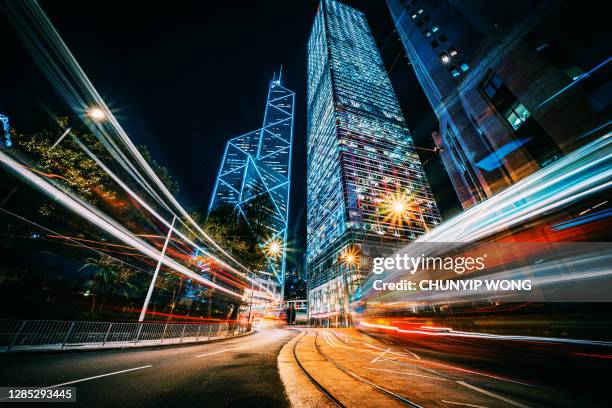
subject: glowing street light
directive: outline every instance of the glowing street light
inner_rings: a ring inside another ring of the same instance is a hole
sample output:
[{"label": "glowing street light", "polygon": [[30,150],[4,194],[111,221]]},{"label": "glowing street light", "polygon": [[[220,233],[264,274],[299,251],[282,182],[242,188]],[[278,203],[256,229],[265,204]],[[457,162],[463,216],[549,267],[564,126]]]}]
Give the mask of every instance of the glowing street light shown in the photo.
[{"label": "glowing street light", "polygon": [[386,199],[382,204],[381,212],[385,215],[384,221],[396,226],[400,226],[414,218],[417,212],[426,232],[430,230],[425,221],[419,205],[414,196],[415,195],[402,193],[399,187],[394,194],[389,194]]},{"label": "glowing street light", "polygon": [[88,116],[93,119],[99,121],[106,119],[106,115],[102,109],[95,107],[91,107],[87,113]]},{"label": "glowing street light", "polygon": [[279,239],[274,239],[267,244],[264,250],[266,254],[270,257],[275,258],[281,254],[282,250],[282,243]]},{"label": "glowing street light", "polygon": [[449,55],[445,54],[441,56],[441,62],[445,65],[446,65],[451,62],[451,57]]},{"label": "glowing street light", "polygon": [[340,256],[340,260],[345,266],[349,267],[357,266],[360,261],[360,257],[359,253],[357,249],[353,247],[348,247],[343,250]]}]

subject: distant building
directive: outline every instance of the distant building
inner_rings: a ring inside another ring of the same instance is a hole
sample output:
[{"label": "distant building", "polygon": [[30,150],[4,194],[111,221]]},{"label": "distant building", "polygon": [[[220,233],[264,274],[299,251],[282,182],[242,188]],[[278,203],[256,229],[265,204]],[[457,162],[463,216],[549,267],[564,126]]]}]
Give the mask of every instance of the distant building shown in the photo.
[{"label": "distant building", "polygon": [[442,0],[387,0],[388,7],[415,73],[439,121],[439,130],[433,136],[442,153],[443,162],[464,208],[481,201],[590,141],[611,131],[610,104],[612,93],[610,81],[611,60],[608,39],[600,32],[607,23],[605,17],[595,17],[593,7],[583,7],[575,2],[519,0],[510,2]]},{"label": "distant building", "polygon": [[282,86],[280,76],[270,82],[262,128],[234,138],[228,141],[209,206],[209,213],[222,206],[231,206],[244,216],[250,205],[258,205],[265,206],[262,210],[270,214],[272,222],[264,226],[267,237],[266,241],[260,244],[264,250],[267,264],[265,275],[273,276],[278,292],[284,284],[286,259],[291,163],[295,93]]},{"label": "distant building", "polygon": [[0,113],[0,123],[2,126],[2,132],[4,140],[4,143],[6,147],[10,147],[12,146],[12,142],[10,133],[10,129],[9,118],[6,116]]},{"label": "distant building", "polygon": [[358,298],[360,282],[370,269],[368,259],[392,251],[401,244],[414,239],[439,223],[441,219],[428,182],[364,14],[335,0],[321,0],[308,43],[307,104],[307,261],[309,311],[312,319],[349,322],[349,297]]}]

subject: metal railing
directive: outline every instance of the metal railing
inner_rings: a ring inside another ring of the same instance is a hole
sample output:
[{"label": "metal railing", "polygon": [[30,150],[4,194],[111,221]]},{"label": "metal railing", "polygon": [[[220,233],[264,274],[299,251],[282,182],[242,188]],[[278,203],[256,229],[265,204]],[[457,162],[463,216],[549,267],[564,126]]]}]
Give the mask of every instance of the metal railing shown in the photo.
[{"label": "metal railing", "polygon": [[199,323],[171,323],[157,322],[137,323],[73,321],[45,320],[0,320],[0,352],[23,350],[52,350],[74,348],[96,348],[162,344],[171,344],[197,342],[226,338],[244,334],[250,329],[246,323],[213,322]]}]

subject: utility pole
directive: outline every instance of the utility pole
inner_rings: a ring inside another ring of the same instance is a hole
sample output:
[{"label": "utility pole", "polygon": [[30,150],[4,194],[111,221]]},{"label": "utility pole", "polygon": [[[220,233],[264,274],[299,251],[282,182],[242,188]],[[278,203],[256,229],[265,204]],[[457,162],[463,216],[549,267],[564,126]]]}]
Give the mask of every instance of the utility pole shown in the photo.
[{"label": "utility pole", "polygon": [[164,255],[168,245],[170,238],[172,234],[174,225],[176,220],[176,215],[175,215],[169,230],[161,252],[158,261],[157,265],[146,296],[144,304],[139,317],[139,322],[143,321],[147,311],[148,307],[155,285],[162,263]]}]

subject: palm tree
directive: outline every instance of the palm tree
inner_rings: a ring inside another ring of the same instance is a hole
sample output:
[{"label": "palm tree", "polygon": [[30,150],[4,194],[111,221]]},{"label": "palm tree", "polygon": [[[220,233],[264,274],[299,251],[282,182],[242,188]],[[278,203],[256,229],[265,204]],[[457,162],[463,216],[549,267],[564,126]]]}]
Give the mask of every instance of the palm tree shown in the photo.
[{"label": "palm tree", "polygon": [[91,303],[90,315],[93,315],[96,304],[96,299],[99,298],[99,303],[98,308],[101,313],[104,303],[108,300],[108,296],[119,291],[127,298],[130,296],[128,290],[138,288],[131,282],[137,274],[135,270],[123,263],[106,255],[102,255],[98,258],[88,258],[86,263],[79,269],[88,277],[92,280],[93,284],[92,305]]}]

